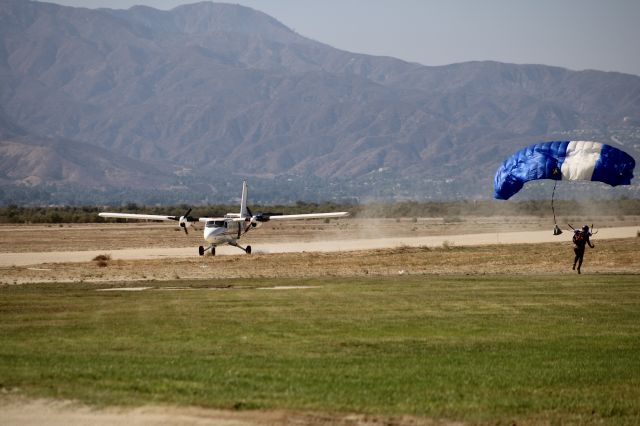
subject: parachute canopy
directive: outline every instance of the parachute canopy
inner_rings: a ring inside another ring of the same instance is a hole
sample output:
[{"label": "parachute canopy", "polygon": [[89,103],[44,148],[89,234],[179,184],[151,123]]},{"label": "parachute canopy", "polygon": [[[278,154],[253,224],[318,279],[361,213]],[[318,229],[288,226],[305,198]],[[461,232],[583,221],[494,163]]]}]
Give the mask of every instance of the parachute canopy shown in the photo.
[{"label": "parachute canopy", "polygon": [[503,163],[496,172],[494,180],[494,198],[507,200],[521,189],[527,181],[540,179],[600,181],[613,186],[630,184],[632,178],[635,161],[630,155],[621,150],[602,143],[585,141],[556,141],[533,144],[517,152]]}]

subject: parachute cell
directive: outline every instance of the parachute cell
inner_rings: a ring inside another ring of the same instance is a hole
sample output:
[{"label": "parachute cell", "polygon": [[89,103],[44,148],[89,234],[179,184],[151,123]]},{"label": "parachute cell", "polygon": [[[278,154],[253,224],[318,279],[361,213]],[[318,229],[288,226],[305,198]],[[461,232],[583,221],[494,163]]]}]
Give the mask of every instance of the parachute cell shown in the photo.
[{"label": "parachute cell", "polygon": [[496,172],[494,180],[494,198],[507,200],[521,189],[526,182],[539,179],[600,181],[613,186],[630,184],[635,166],[635,160],[628,154],[621,150],[602,143],[585,141],[557,141],[535,144],[531,145],[517,152],[503,163]]}]

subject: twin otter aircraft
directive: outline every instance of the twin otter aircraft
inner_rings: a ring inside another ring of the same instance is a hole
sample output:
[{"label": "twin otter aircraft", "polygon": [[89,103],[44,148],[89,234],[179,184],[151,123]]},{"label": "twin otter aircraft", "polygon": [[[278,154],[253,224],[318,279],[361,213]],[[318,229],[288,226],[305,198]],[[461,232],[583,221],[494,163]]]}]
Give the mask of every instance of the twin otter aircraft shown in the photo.
[{"label": "twin otter aircraft", "polygon": [[195,222],[205,222],[204,239],[211,245],[207,247],[199,246],[199,253],[202,257],[209,249],[212,255],[215,255],[215,248],[219,245],[228,244],[244,250],[247,254],[251,254],[251,246],[242,247],[236,242],[251,229],[259,226],[264,222],[273,221],[323,218],[337,218],[349,216],[348,212],[321,213],[286,215],[275,215],[267,213],[260,213],[253,215],[247,204],[248,187],[246,181],[243,184],[240,213],[229,213],[220,218],[202,217],[190,217],[191,208],[182,216],[170,216],[103,212],[98,215],[102,217],[110,218],[167,221],[177,221],[187,234],[187,229]]}]

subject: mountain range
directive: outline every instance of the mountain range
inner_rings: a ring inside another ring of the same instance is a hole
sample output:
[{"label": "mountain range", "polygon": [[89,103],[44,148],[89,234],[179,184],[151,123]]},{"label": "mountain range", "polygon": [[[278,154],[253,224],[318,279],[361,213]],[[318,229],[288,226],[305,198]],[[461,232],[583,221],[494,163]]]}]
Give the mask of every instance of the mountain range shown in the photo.
[{"label": "mountain range", "polygon": [[[54,202],[56,197],[78,201],[114,201],[107,195],[134,196],[142,202],[206,202],[236,198],[240,181],[245,177],[259,189],[264,201],[284,201],[352,198],[412,199],[490,198],[493,174],[503,159],[523,146],[545,140],[597,140],[618,146],[640,159],[640,76],[612,72],[578,71],[542,65],[518,65],[487,61],[431,66],[343,51],[304,37],[264,13],[239,5],[205,2],[182,6],[166,11],[140,6],[124,10],[75,8],[23,0],[0,0],[0,190],[5,201]],[[638,196],[637,184],[626,190]]]}]

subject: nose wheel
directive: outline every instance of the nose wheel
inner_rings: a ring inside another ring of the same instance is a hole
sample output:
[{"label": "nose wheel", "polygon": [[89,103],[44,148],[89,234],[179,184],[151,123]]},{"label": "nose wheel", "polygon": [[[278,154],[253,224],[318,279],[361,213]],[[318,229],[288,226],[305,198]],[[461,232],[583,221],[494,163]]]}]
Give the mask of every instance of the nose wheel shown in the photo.
[{"label": "nose wheel", "polygon": [[212,256],[215,256],[215,245],[214,247],[213,245],[206,248],[202,247],[204,246],[199,246],[198,251],[200,256],[204,256],[205,253],[210,250]]}]

